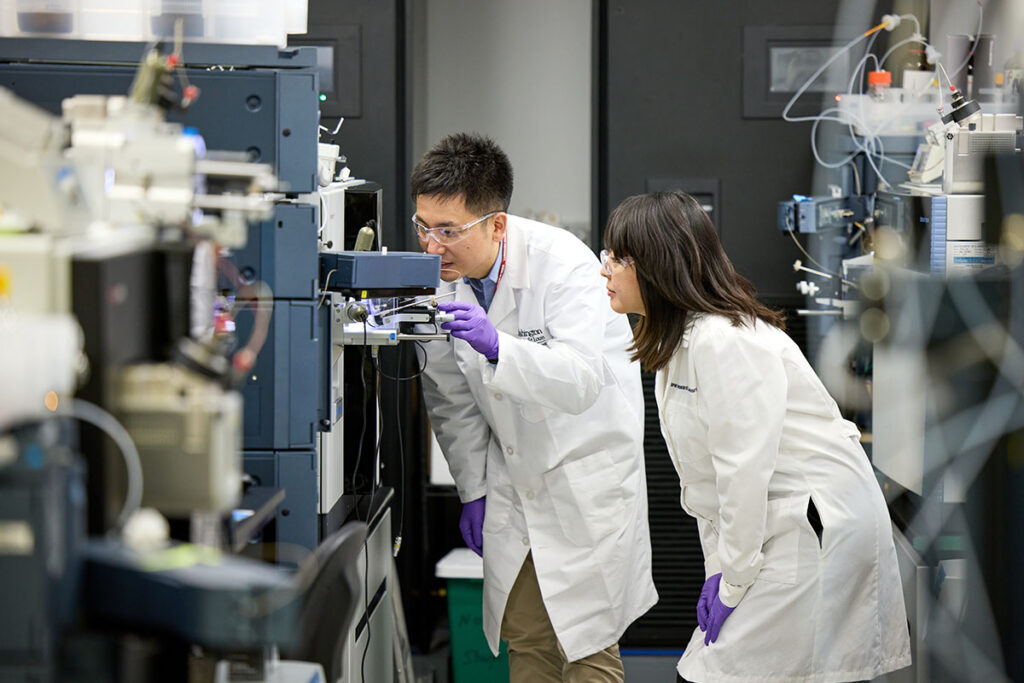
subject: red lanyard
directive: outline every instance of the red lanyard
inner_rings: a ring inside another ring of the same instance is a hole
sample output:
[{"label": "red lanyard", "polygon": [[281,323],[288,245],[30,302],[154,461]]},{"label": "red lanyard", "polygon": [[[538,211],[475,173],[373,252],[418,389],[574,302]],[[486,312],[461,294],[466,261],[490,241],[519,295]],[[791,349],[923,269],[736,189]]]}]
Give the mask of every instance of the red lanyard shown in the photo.
[{"label": "red lanyard", "polygon": [[502,258],[497,277],[495,284],[495,293],[505,270],[507,253],[506,244],[506,237],[503,237],[501,243],[501,248]]}]

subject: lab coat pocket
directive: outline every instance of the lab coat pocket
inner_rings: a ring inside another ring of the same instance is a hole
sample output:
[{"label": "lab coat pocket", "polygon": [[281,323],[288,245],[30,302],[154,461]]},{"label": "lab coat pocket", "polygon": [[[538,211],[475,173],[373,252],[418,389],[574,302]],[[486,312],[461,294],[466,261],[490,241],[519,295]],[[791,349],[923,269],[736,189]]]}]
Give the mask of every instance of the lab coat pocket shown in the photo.
[{"label": "lab coat pocket", "polygon": [[546,420],[551,416],[554,411],[546,407],[539,405],[534,402],[524,402],[519,405],[521,415],[523,420],[529,423],[538,423]]},{"label": "lab coat pocket", "polygon": [[491,484],[488,489],[483,528],[483,532],[489,534],[497,533],[505,529],[509,524],[511,510],[513,506],[513,488],[509,483]]},{"label": "lab coat pocket", "polygon": [[543,477],[560,525],[568,540],[579,545],[591,545],[620,529],[623,521],[630,518],[626,513],[626,504],[622,483],[609,454],[603,450],[586,457],[563,464],[545,473]]},{"label": "lab coat pocket", "polygon": [[695,394],[677,389],[677,393],[665,402],[661,415],[663,436],[674,446],[672,455],[682,462],[695,462],[711,456],[707,446],[707,428],[700,418],[698,410],[698,402]]},{"label": "lab coat pocket", "polygon": [[767,507],[765,541],[762,547],[763,563],[757,579],[787,585],[796,584],[798,573],[798,563],[801,526],[809,526],[806,515],[809,496],[801,496],[768,500]]}]

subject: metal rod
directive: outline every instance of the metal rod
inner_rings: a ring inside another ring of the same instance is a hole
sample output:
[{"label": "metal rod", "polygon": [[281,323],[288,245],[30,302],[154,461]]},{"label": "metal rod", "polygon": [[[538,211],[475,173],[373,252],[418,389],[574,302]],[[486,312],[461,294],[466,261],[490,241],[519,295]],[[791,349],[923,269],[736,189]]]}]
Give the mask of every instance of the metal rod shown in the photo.
[{"label": "metal rod", "polygon": [[849,286],[859,289],[859,285],[836,275],[816,270],[803,265],[798,262],[794,267],[795,270],[801,270],[826,278],[838,278],[840,282]]},{"label": "metal rod", "polygon": [[830,315],[842,315],[844,311],[837,309],[797,309],[797,314],[805,316]]},{"label": "metal rod", "polygon": [[400,333],[395,337],[400,341],[414,341],[447,340],[451,337],[448,333],[425,334],[410,334]]},{"label": "metal rod", "polygon": [[454,295],[457,292],[453,291],[440,295],[431,295],[425,299],[416,300],[388,310],[376,313],[375,315],[383,316],[392,314],[403,309],[418,305],[430,300],[434,300]]}]

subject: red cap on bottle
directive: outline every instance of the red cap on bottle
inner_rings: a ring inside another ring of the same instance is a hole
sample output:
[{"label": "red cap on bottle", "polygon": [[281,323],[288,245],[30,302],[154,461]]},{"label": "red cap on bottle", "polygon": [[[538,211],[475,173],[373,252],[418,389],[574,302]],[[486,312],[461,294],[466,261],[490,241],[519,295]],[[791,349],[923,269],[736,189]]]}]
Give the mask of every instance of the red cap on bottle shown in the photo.
[{"label": "red cap on bottle", "polygon": [[868,85],[891,85],[892,81],[892,74],[888,71],[882,70],[880,71],[870,71],[868,74]]}]

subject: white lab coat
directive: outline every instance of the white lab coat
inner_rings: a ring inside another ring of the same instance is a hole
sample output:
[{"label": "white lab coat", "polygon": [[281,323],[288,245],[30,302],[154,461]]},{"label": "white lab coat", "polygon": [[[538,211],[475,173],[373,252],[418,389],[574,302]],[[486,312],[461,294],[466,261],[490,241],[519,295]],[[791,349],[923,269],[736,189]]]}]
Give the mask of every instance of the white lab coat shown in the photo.
[{"label": "white lab coat", "polygon": [[[722,571],[720,594],[725,604],[736,605],[714,644],[704,646],[704,633],[696,628],[676,668],[683,677],[696,682],[785,681],[820,682],[865,680],[910,665],[909,636],[889,516],[873,470],[859,443],[858,428],[846,421],[795,343],[782,331],[763,323],[735,328],[724,316],[692,314],[681,347],[657,376],[656,393],[664,437],[680,479],[682,508],[696,519],[705,557],[706,577]],[[821,544],[807,516],[809,499],[819,513],[823,529]]]},{"label": "white lab coat", "polygon": [[[610,310],[596,257],[584,244],[563,229],[508,215],[505,271],[487,314],[499,333],[499,362],[494,366],[462,340],[424,343],[427,359],[423,377],[424,395],[432,425],[463,502],[487,495],[483,537],[484,590],[483,625],[490,648],[497,656],[505,602],[528,551],[532,550],[538,581],[555,632],[570,662],[592,654],[616,643],[628,625],[653,606],[658,598],[652,580],[643,447],[643,401],[638,364],[630,362],[626,350],[632,335],[626,317]],[[461,281],[441,288],[440,293],[456,289],[456,300],[477,303],[470,287]]]}]

